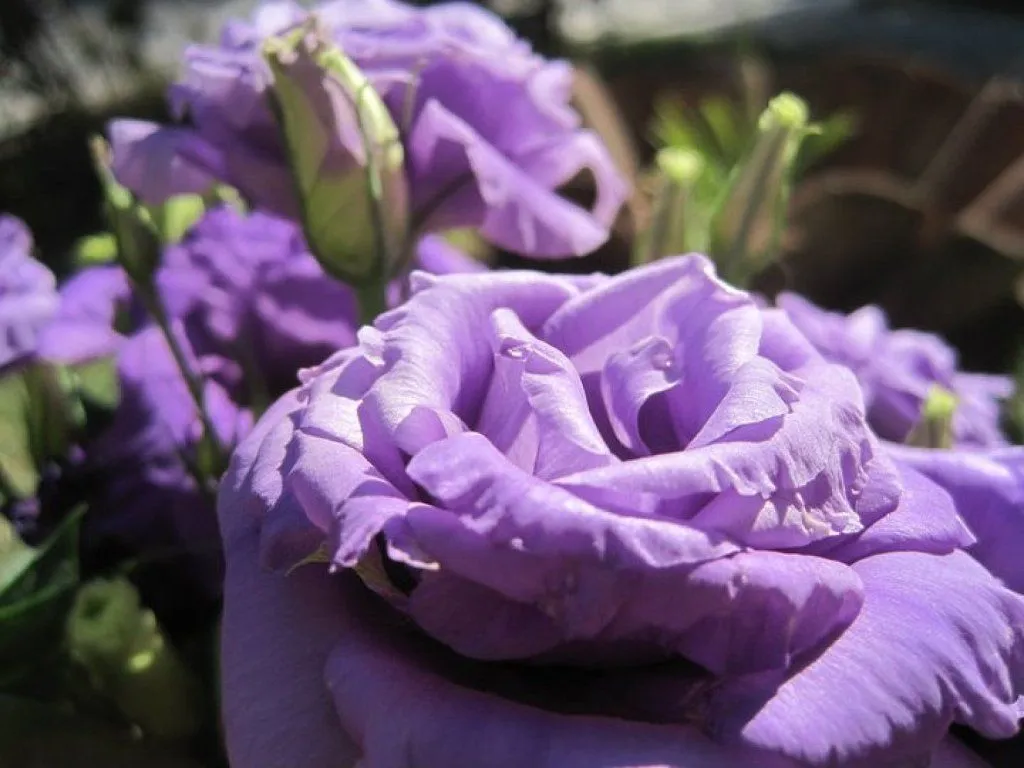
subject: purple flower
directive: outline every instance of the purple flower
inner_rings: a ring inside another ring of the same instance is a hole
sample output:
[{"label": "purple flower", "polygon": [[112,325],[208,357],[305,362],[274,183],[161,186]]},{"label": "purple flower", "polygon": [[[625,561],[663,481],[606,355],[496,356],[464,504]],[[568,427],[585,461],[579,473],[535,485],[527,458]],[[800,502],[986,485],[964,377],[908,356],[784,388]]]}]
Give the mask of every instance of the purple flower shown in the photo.
[{"label": "purple flower", "polygon": [[239,448],[221,488],[219,509],[227,559],[223,645],[224,716],[231,760],[238,766],[350,764],[357,756],[365,768],[666,766],[879,765],[927,759],[955,721],[997,738],[1015,734],[1024,684],[1024,601],[962,550],[974,541],[945,491],[912,468],[891,463],[866,423],[860,388],[848,369],[825,361],[779,310],[767,309],[716,279],[706,258],[672,258],[610,279],[511,272],[436,277],[414,273],[410,300],[359,331],[359,343],[304,374],[304,384],[274,405]]},{"label": "purple flower", "polygon": [[0,215],[0,371],[35,353],[39,333],[57,310],[59,303],[55,278],[48,268],[32,257],[32,241],[30,232],[20,220],[8,215]]},{"label": "purple flower", "polygon": [[901,462],[921,472],[948,491],[977,541],[968,550],[978,561],[1015,591],[1024,594],[1024,457],[1024,448],[1009,447],[987,451],[961,450],[933,450],[892,445],[889,452]]},{"label": "purple flower", "polygon": [[[493,14],[464,2],[421,8],[390,0],[338,0],[317,5],[312,10],[337,44],[363,71],[382,95],[403,138],[414,225],[419,232],[473,225],[496,245],[538,256],[585,254],[602,243],[626,193],[626,185],[596,136],[579,128],[580,118],[569,105],[572,75],[570,64],[539,58]],[[218,47],[194,46],[186,52],[185,73],[170,93],[175,113],[189,117],[195,129],[117,122],[110,128],[117,178],[145,201],[156,202],[171,194],[202,191],[213,177],[235,186],[254,205],[298,219],[299,210],[283,145],[266,100],[270,74],[259,53],[262,41],[291,29],[308,15],[296,2],[268,2],[257,10],[251,23],[227,24]],[[598,195],[592,211],[583,210],[553,191],[587,168],[596,176]],[[355,163],[351,158],[331,157],[332,168]]]},{"label": "purple flower", "polygon": [[169,313],[185,322],[188,336],[198,354],[204,358],[204,369],[237,396],[244,396],[245,383],[255,383],[277,394],[295,386],[297,370],[320,362],[333,350],[350,345],[355,339],[356,302],[350,288],[328,277],[306,247],[300,229],[291,221],[259,212],[245,216],[226,206],[207,213],[178,245],[166,249],[158,280]]},{"label": "purple flower", "polygon": [[[300,228],[289,220],[265,213],[241,214],[227,206],[206,213],[179,244],[166,249],[158,278],[161,294],[171,316],[181,320],[203,369],[240,401],[254,393],[245,389],[254,385],[276,396],[296,385],[297,370],[319,363],[332,352],[356,342],[357,302],[351,289],[327,275],[306,247]],[[417,263],[432,272],[468,271],[482,267],[433,236],[422,239],[417,252]]]},{"label": "purple flower", "polygon": [[38,343],[38,356],[56,363],[75,364],[116,354],[124,339],[118,328],[118,312],[127,312],[130,327],[140,324],[144,315],[133,299],[130,283],[124,271],[118,266],[96,266],[83,269],[60,286],[60,305],[48,324],[41,331]]},{"label": "purple flower", "polygon": [[856,374],[863,391],[871,427],[883,438],[901,443],[906,438],[920,417],[922,407],[932,387],[937,385],[951,391],[959,399],[952,427],[955,441],[959,446],[992,447],[1007,444],[999,426],[999,401],[1012,393],[1012,381],[1007,377],[959,372],[955,351],[934,334],[911,330],[890,330],[884,312],[876,306],[866,306],[848,315],[826,311],[795,294],[782,294],[777,301],[794,324],[827,359],[847,366]]},{"label": "purple flower", "polygon": [[[140,553],[171,550],[189,554],[189,569],[180,569],[181,556],[173,562],[192,585],[205,590],[218,590],[221,572],[218,529],[212,497],[199,488],[187,466],[201,461],[197,450],[203,431],[199,415],[161,329],[149,324],[122,341],[117,358],[121,400],[108,427],[84,445],[85,459],[74,480],[87,489],[90,510],[88,534],[92,542],[114,543],[125,552]],[[234,404],[215,382],[207,381],[204,388],[205,404],[220,442],[229,448],[250,430],[251,416]],[[180,344],[189,349],[181,327],[175,328]]]}]

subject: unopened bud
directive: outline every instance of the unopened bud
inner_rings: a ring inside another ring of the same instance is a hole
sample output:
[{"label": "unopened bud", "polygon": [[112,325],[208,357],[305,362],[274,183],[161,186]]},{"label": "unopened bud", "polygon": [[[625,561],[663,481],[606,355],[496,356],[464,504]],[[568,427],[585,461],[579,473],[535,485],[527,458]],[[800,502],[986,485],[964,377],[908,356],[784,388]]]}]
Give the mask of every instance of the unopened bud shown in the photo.
[{"label": "unopened bud", "polygon": [[201,700],[198,683],[166,639],[153,613],[142,606],[136,588],[125,578],[97,579],[87,584],[80,591],[68,619],[67,636],[70,653],[89,673],[95,687],[113,701],[127,719],[135,724],[146,734],[155,738],[175,741],[184,740],[195,734],[201,725]]},{"label": "unopened bud", "polygon": [[317,27],[315,19],[284,36],[270,39],[264,45],[264,57],[273,75],[271,97],[296,184],[306,237],[310,248],[327,272],[358,287],[370,286],[383,297],[384,284],[405,257],[408,222],[408,195],[404,167],[404,152],[397,127],[381,97],[361,70]]},{"label": "unopened bud", "polygon": [[932,387],[922,406],[920,419],[905,440],[905,444],[925,448],[948,449],[953,447],[953,421],[958,405],[958,400],[955,394],[937,385]]}]

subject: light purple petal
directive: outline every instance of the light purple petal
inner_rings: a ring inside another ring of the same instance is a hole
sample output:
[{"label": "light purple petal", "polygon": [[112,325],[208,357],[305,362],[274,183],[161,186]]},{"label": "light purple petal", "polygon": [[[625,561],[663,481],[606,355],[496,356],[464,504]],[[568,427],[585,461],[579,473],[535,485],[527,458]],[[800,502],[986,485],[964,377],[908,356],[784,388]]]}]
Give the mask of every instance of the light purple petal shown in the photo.
[{"label": "light purple petal", "polygon": [[1005,738],[1018,732],[1016,701],[1024,679],[1024,599],[1008,591],[963,552],[940,556],[909,552],[877,555],[853,565],[865,585],[865,603],[854,624],[825,651],[776,688],[770,679],[736,680],[712,694],[711,713],[714,732],[748,744],[777,751],[813,765],[857,764],[878,765],[885,760],[922,758],[953,722],[961,722],[992,738]]},{"label": "light purple petal", "polygon": [[190,129],[163,127],[155,123],[138,120],[120,119],[109,124],[108,130],[113,156],[113,172],[118,181],[130,190],[145,204],[159,204],[176,195],[189,194],[201,194],[209,190],[224,173],[224,158],[222,152],[204,140],[200,134]]},{"label": "light purple petal", "polygon": [[412,768],[443,765],[447,768],[524,768],[590,768],[599,765],[633,768],[722,768],[753,764],[765,768],[796,768],[789,761],[770,755],[715,745],[695,730],[685,726],[657,726],[606,717],[562,715],[521,704],[458,684],[447,675],[445,656],[435,657],[381,620],[372,605],[351,592],[338,611],[345,623],[325,670],[326,685],[330,690],[344,729],[362,749],[361,765],[367,768]]},{"label": "light purple petal", "polygon": [[893,445],[889,450],[898,461],[921,472],[951,494],[957,510],[977,541],[967,550],[991,572],[1016,591],[1024,594],[1024,461],[1024,448],[1009,448],[992,451],[951,451],[918,449]]}]

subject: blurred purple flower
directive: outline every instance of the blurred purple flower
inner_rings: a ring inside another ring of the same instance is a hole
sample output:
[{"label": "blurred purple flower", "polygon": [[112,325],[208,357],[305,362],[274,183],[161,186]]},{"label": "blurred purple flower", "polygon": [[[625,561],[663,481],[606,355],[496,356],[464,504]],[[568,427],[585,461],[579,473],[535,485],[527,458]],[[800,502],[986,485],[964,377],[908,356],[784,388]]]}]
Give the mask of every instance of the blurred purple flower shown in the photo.
[{"label": "blurred purple flower", "polygon": [[60,305],[47,326],[41,331],[38,346],[39,356],[56,363],[75,364],[116,354],[123,340],[118,328],[118,314],[123,312],[128,315],[130,328],[142,323],[144,315],[133,298],[129,281],[121,266],[106,265],[86,268],[69,278],[60,286]]},{"label": "blurred purple flower", "polygon": [[55,278],[47,267],[33,258],[31,234],[26,226],[13,216],[0,215],[0,371],[34,354],[40,332],[57,310],[59,303]]},{"label": "blurred purple flower", "polygon": [[[178,245],[167,248],[157,281],[170,315],[181,320],[203,369],[242,403],[253,393],[245,389],[254,385],[275,397],[296,385],[298,370],[319,363],[333,351],[354,344],[357,315],[356,299],[350,288],[327,275],[306,247],[300,228],[291,221],[266,213],[241,214],[227,206],[207,212]],[[416,255],[417,263],[433,272],[470,271],[484,268],[434,236],[422,239]],[[398,300],[397,284],[391,291],[393,302]]]},{"label": "blurred purple flower", "polygon": [[667,766],[878,765],[927,760],[955,721],[997,738],[1015,734],[1024,684],[1024,601],[962,551],[974,541],[945,491],[911,467],[891,463],[866,422],[860,388],[849,370],[823,360],[780,309],[761,309],[750,296],[717,281],[706,258],[671,258],[611,279],[512,272],[436,277],[414,273],[411,300],[359,331],[358,344],[305,373],[303,385],[273,406],[238,450],[221,488],[219,509],[227,559],[222,657],[225,726],[232,763],[241,766],[361,764],[367,768]]},{"label": "blurred purple flower", "polygon": [[[403,136],[413,219],[419,232],[462,226],[479,227],[484,236],[501,247],[545,258],[584,254],[602,244],[628,189],[598,137],[580,128],[580,119],[569,104],[573,72],[568,62],[543,60],[492,13],[465,2],[419,8],[392,0],[337,0],[316,5],[312,11],[343,51],[354,60],[380,92]],[[194,129],[115,122],[110,131],[118,179],[147,202],[157,202],[172,194],[203,191],[213,177],[236,187],[254,205],[297,219],[300,214],[284,149],[265,97],[271,76],[259,53],[266,38],[286,32],[308,16],[296,2],[268,2],[257,10],[251,23],[228,23],[218,47],[194,46],[186,52],[185,73],[169,94],[175,114],[190,118]],[[597,199],[590,212],[557,195],[556,188],[588,168],[597,180]],[[333,167],[355,163],[351,158],[331,157]]]},{"label": "blurred purple flower", "polygon": [[[75,479],[87,489],[90,506],[88,535],[96,542],[114,543],[125,551],[139,554],[173,550],[188,554],[189,566],[181,575],[197,588],[215,592],[220,587],[221,563],[218,528],[211,496],[200,488],[187,467],[202,460],[197,450],[203,433],[200,417],[164,335],[155,325],[148,325],[124,339],[117,356],[121,400],[109,426],[84,445],[85,459]],[[251,415],[234,404],[216,382],[207,381],[204,389],[205,405],[221,444],[230,449],[251,427]],[[189,349],[181,326],[175,328],[179,343]]]},{"label": "blurred purple flower", "polygon": [[953,423],[954,440],[958,446],[991,447],[1007,444],[999,426],[1000,412],[999,401],[1013,393],[1012,379],[1002,376],[964,373],[958,370],[956,352],[936,335],[914,330],[890,330],[884,312],[876,306],[866,306],[848,315],[827,311],[794,294],[782,294],[777,301],[797,327],[827,359],[849,367],[857,377],[863,391],[871,427],[883,438],[898,442],[905,440],[921,416],[921,409],[933,385],[941,386],[957,396],[958,404]]},{"label": "blurred purple flower", "polygon": [[178,245],[167,248],[157,280],[170,316],[181,319],[197,354],[204,358],[203,368],[238,397],[245,397],[244,382],[256,383],[277,395],[295,385],[297,370],[320,362],[332,351],[355,342],[356,303],[350,288],[328,277],[306,247],[300,229],[290,221],[260,212],[245,216],[226,206],[207,213]]}]

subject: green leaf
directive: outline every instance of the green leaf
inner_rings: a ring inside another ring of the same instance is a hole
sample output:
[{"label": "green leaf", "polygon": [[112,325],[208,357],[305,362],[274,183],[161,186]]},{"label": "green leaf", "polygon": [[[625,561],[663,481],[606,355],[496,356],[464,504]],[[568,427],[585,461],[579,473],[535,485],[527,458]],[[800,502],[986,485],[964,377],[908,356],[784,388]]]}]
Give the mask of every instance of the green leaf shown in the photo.
[{"label": "green leaf", "polygon": [[[28,547],[16,537],[12,527],[5,529],[0,537],[14,557],[0,560],[0,667],[0,691],[38,690],[46,686],[47,680],[57,672],[62,657],[64,624],[78,583],[78,532],[84,508],[79,508],[68,515],[61,525],[40,548]],[[0,522],[10,527],[6,519],[0,518]]]},{"label": "green leaf", "polygon": [[286,575],[290,575],[296,570],[306,565],[319,564],[326,564],[332,561],[330,547],[326,542],[320,544],[318,548],[308,555],[289,567],[286,572]]},{"label": "green leaf", "polygon": [[114,411],[120,400],[120,382],[117,370],[116,361],[112,356],[73,366],[69,369],[72,377],[75,392],[87,405],[109,411]]},{"label": "green leaf", "polygon": [[38,484],[39,474],[33,452],[29,418],[27,414],[29,394],[23,377],[16,374],[8,374],[0,379],[0,484],[8,496],[24,498],[34,495]]},{"label": "green leaf", "polygon": [[164,244],[177,244],[187,232],[203,215],[206,209],[206,202],[201,195],[179,195],[171,198],[156,206],[147,206],[150,216],[162,238]]},{"label": "green leaf", "polygon": [[106,768],[201,768],[198,764],[185,757],[169,753],[163,746],[149,742],[141,742],[128,728],[118,728],[106,721],[77,714],[67,708],[44,703],[27,698],[0,694],[0,755],[7,757],[19,768],[54,768],[58,766],[102,766]]},{"label": "green leaf", "polygon": [[8,373],[0,378],[0,486],[10,495],[22,498],[34,495],[38,482],[39,468],[50,460],[62,457],[65,453],[74,431],[85,419],[80,405],[71,393],[72,384],[68,372],[63,368],[43,363],[35,363]]}]

